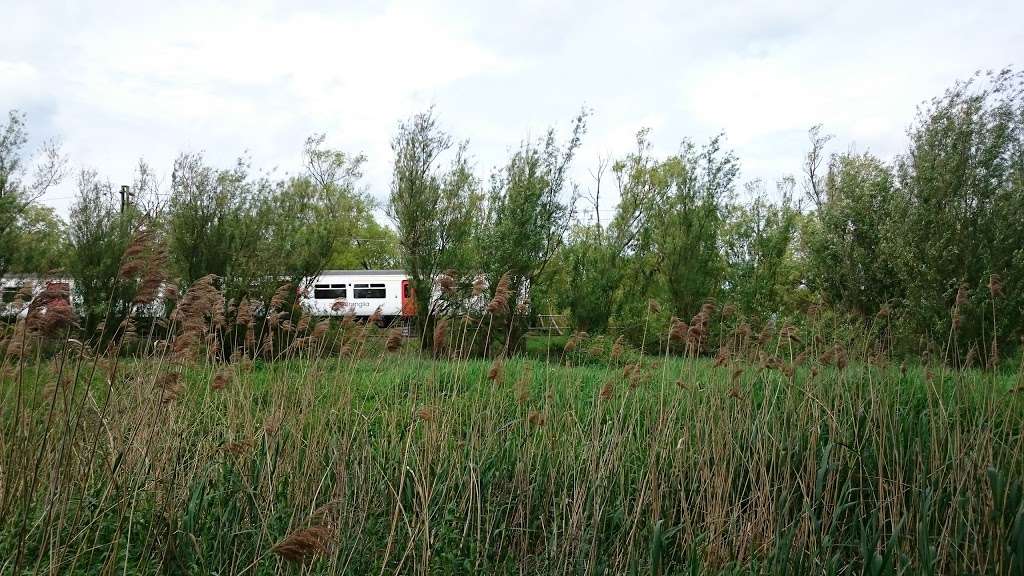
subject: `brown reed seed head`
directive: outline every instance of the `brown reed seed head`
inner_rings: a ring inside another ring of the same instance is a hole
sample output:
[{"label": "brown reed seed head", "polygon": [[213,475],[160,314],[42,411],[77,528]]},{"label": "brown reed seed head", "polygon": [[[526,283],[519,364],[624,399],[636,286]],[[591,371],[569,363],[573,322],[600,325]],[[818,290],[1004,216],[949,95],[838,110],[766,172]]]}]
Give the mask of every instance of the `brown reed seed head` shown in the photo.
[{"label": "brown reed seed head", "polygon": [[396,327],[391,329],[385,343],[386,350],[389,352],[394,352],[400,349],[402,344],[402,331],[400,327]]},{"label": "brown reed seed head", "polygon": [[706,318],[710,318],[717,310],[717,304],[714,299],[709,298],[709,299],[705,301],[701,308],[700,314],[702,314]]},{"label": "brown reed seed head", "polygon": [[487,378],[495,383],[500,383],[503,375],[503,366],[500,357],[494,360],[488,372]]},{"label": "brown reed seed head", "polygon": [[249,441],[241,441],[239,442],[233,442],[229,443],[224,446],[224,451],[235,456],[242,456],[247,453],[252,449],[252,443]]},{"label": "brown reed seed head", "polygon": [[240,302],[237,308],[235,317],[236,325],[248,326],[253,320],[252,308],[248,298],[243,298]]},{"label": "brown reed seed head", "polygon": [[162,374],[157,380],[156,385],[159,390],[162,403],[166,404],[175,401],[180,395],[184,393],[185,389],[184,383],[180,380],[180,374],[173,372]]},{"label": "brown reed seed head", "polygon": [[341,500],[332,500],[317,508],[311,514],[309,520],[311,524],[333,528],[337,526],[339,520],[344,502]]},{"label": "brown reed seed head", "polygon": [[143,269],[145,262],[143,257],[144,253],[148,251],[151,238],[149,231],[144,229],[136,232],[123,254],[119,271],[119,276],[125,279],[135,278],[139,272]]},{"label": "brown reed seed head", "polygon": [[377,323],[381,320],[382,316],[382,309],[379,305],[367,320],[367,325]]},{"label": "brown reed seed head", "polygon": [[298,530],[293,532],[272,547],[272,551],[286,561],[297,563],[306,562],[316,557],[329,554],[331,542],[335,534],[331,528],[321,525]]},{"label": "brown reed seed head", "polygon": [[510,275],[507,271],[501,277],[496,287],[494,296],[488,304],[486,308],[487,312],[493,315],[506,314],[509,309],[510,283]]},{"label": "brown reed seed head", "polygon": [[988,286],[990,293],[991,297],[995,298],[1003,296],[1003,286],[1001,276],[998,274],[991,274],[989,279]]},{"label": "brown reed seed head", "polygon": [[486,278],[482,275],[477,275],[474,279],[472,287],[472,293],[473,297],[481,295],[487,286]]},{"label": "brown reed seed head", "polygon": [[74,322],[74,313],[70,306],[70,293],[68,284],[61,282],[52,282],[47,284],[43,291],[31,299],[25,314],[24,328],[30,332],[46,338],[63,334],[64,330]]},{"label": "brown reed seed head", "polygon": [[825,351],[820,355],[818,359],[818,363],[825,366],[831,365],[834,360],[835,356],[835,348],[830,349]]},{"label": "brown reed seed head", "polygon": [[437,356],[445,349],[447,337],[448,322],[447,318],[442,318],[435,323],[433,334],[432,347],[433,354]]},{"label": "brown reed seed head", "polygon": [[610,355],[612,360],[618,360],[622,355],[624,350],[623,345],[623,336],[621,335],[617,337],[612,346]]},{"label": "brown reed seed head", "polygon": [[745,339],[751,336],[752,332],[751,326],[748,323],[744,322],[737,327],[736,332],[737,335]]},{"label": "brown reed seed head", "polygon": [[648,313],[660,313],[661,307],[659,303],[653,299],[648,300]]},{"label": "brown reed seed head", "polygon": [[837,367],[841,370],[843,370],[846,368],[848,363],[846,351],[840,346],[836,344],[835,351],[835,358]]},{"label": "brown reed seed head", "polygon": [[304,310],[300,318],[299,322],[296,327],[296,331],[301,333],[307,331],[311,322],[311,317],[308,312],[308,311]]},{"label": "brown reed seed head", "polygon": [[320,340],[328,332],[330,325],[330,319],[325,319],[316,323],[310,336],[314,340]]},{"label": "brown reed seed head", "polygon": [[227,387],[231,380],[231,375],[229,371],[224,369],[216,373],[211,383],[211,388],[215,390],[222,390]]},{"label": "brown reed seed head", "polygon": [[456,290],[456,270],[450,269],[442,273],[438,278],[438,284],[443,294],[447,296],[450,296],[454,294]]},{"label": "brown reed seed head", "polygon": [[354,311],[350,311],[345,313],[341,325],[342,329],[347,331],[353,328],[356,324]]},{"label": "brown reed seed head", "polygon": [[276,290],[271,299],[269,307],[271,311],[278,311],[284,303],[292,287],[291,283],[285,283]]},{"label": "brown reed seed head", "polygon": [[968,287],[966,283],[961,283],[958,288],[955,299],[954,305],[958,308],[966,304],[968,297]]},{"label": "brown reed seed head", "polygon": [[686,339],[689,331],[689,327],[686,323],[675,317],[672,317],[670,326],[671,326],[669,334],[670,340],[680,342]]},{"label": "brown reed seed head", "polygon": [[735,366],[731,372],[730,381],[734,385],[740,377],[745,369],[740,366]]},{"label": "brown reed seed head", "polygon": [[137,232],[122,257],[119,273],[120,277],[127,280],[137,280],[138,284],[132,302],[139,305],[151,304],[159,297],[168,277],[167,273],[169,258],[166,248],[162,243],[158,241],[152,230],[143,229]]},{"label": "brown reed seed head", "polygon": [[528,417],[528,421],[532,424],[536,426],[544,426],[546,421],[546,417],[541,411],[534,410],[529,413]]},{"label": "brown reed seed head", "polygon": [[576,348],[578,343],[577,340],[577,336],[575,332],[567,341],[564,347],[563,352],[566,354],[572,353]]}]

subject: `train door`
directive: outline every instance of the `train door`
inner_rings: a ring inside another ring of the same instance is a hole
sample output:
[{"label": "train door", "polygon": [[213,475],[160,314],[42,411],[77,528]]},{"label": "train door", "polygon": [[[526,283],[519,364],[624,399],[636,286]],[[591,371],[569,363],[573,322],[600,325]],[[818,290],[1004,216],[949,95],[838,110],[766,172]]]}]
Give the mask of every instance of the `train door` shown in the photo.
[{"label": "train door", "polygon": [[413,289],[408,279],[402,281],[401,286],[401,312],[402,316],[409,317],[416,315],[416,308]]}]

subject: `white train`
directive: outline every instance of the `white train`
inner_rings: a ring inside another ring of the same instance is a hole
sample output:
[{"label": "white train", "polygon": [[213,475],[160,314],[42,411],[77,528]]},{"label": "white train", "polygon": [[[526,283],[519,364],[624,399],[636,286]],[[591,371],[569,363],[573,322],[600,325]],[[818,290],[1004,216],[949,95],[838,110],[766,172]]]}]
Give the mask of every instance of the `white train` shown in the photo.
[{"label": "white train", "polygon": [[74,291],[74,283],[71,279],[47,275],[13,274],[0,278],[0,318],[18,315],[24,316],[27,311],[27,306],[29,301],[50,286],[55,286],[63,289],[70,293]]},{"label": "white train", "polygon": [[[319,276],[302,281],[303,291],[300,295],[301,304],[313,314],[319,316],[338,316],[353,314],[358,317],[369,317],[378,310],[383,322],[414,316],[416,311],[408,276],[402,270],[325,270]],[[68,288],[74,302],[74,281],[66,278],[31,275],[11,275],[0,278],[0,317],[24,313],[27,302],[16,307],[15,302],[18,294],[26,286],[32,286],[33,297],[43,291],[47,285],[58,283]],[[153,310],[162,310],[162,306],[153,305]]]},{"label": "white train", "polygon": [[326,316],[352,314],[361,317],[371,316],[378,308],[383,319],[390,320],[414,316],[416,312],[415,304],[408,276],[402,270],[325,270],[319,276],[303,284],[309,286],[301,296],[303,304],[313,315]]}]

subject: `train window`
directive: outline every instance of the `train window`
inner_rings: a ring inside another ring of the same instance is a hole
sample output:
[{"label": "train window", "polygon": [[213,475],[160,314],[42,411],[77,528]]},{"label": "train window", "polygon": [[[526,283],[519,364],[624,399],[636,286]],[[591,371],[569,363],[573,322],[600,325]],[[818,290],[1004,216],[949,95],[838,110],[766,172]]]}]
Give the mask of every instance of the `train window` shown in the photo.
[{"label": "train window", "polygon": [[2,288],[2,297],[0,297],[0,302],[5,303],[12,303],[20,289],[19,287],[15,286],[8,286]]},{"label": "train window", "polygon": [[382,299],[386,298],[386,289],[385,284],[355,284],[353,288],[353,297],[357,299]]},{"label": "train window", "polygon": [[329,285],[327,284],[318,284],[314,286],[314,299],[321,300],[333,300],[341,298],[346,298],[346,287],[342,284]]}]

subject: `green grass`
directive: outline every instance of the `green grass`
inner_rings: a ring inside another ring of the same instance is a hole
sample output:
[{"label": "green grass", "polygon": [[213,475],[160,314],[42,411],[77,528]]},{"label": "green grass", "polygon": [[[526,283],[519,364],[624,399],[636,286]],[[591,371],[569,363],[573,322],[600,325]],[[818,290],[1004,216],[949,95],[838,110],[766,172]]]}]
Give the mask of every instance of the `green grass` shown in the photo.
[{"label": "green grass", "polygon": [[[488,361],[433,361],[405,352],[350,360],[333,357],[227,366],[200,364],[186,368],[182,396],[165,404],[155,381],[170,366],[164,359],[124,360],[98,362],[69,354],[62,370],[55,362],[25,364],[25,372],[5,375],[2,393],[0,573],[106,573],[464,573],[1017,573],[1024,568],[1024,506],[1022,500],[1024,401],[1013,389],[1018,375],[914,368],[906,373],[854,363],[844,371],[824,367],[815,378],[806,367],[793,378],[746,363],[734,385],[731,366],[715,368],[709,360],[645,359],[638,376],[626,377],[621,366],[547,364],[533,359],[508,359],[493,382]],[[270,549],[293,531],[313,525],[331,527],[330,552],[304,564],[288,564]],[[232,375],[224,390],[211,389],[212,376],[223,369]],[[56,371],[68,381],[54,388]]]}]

